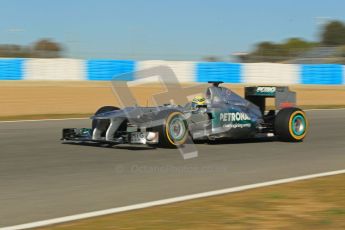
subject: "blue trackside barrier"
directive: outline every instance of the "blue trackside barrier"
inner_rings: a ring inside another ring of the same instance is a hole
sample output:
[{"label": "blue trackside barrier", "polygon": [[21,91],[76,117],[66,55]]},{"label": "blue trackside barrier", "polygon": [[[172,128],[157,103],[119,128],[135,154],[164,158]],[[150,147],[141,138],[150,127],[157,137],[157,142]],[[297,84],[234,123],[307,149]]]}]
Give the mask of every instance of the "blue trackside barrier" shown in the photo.
[{"label": "blue trackside barrier", "polygon": [[26,60],[24,59],[0,59],[0,80],[22,80],[23,78],[23,62]]},{"label": "blue trackside barrier", "polygon": [[[133,74],[127,74],[125,73],[132,73],[135,71],[135,67],[136,65],[135,61],[125,60],[87,60],[86,66],[87,80],[106,81],[114,80],[118,80],[129,81],[134,80],[134,78]],[[127,75],[121,76],[124,74],[125,74]]]},{"label": "blue trackside barrier", "polygon": [[[222,62],[179,62],[149,61],[149,65],[145,62],[139,62],[128,60],[92,59],[88,60],[68,59],[64,60],[60,59],[55,60],[11,58],[0,58],[0,80],[33,80],[37,79],[44,80],[64,81],[71,80],[108,81],[115,80],[130,81],[135,80],[135,71],[146,66],[151,67],[159,66],[165,63],[175,71],[177,78],[183,82],[195,82],[222,81],[227,83],[258,84],[284,84],[280,82],[289,82],[286,84],[306,84],[329,85],[340,85],[345,84],[345,66],[337,64],[307,64],[297,65],[266,63],[252,63],[246,64]],[[278,70],[277,65],[282,65]]]},{"label": "blue trackside barrier", "polygon": [[343,79],[343,66],[338,64],[303,64],[305,65],[301,65],[300,76],[300,83],[303,84],[310,84],[331,85],[335,85],[344,84]]},{"label": "blue trackside barrier", "polygon": [[242,83],[242,75],[241,73],[242,65],[237,63],[211,62],[206,62],[202,63],[196,63],[196,82],[218,81],[222,81],[228,83]]}]

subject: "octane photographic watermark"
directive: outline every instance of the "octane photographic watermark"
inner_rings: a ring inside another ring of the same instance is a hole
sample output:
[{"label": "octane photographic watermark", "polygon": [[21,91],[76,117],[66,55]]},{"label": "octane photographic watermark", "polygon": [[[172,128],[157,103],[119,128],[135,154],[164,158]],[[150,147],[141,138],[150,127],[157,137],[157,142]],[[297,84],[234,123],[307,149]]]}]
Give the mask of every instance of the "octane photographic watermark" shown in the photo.
[{"label": "octane photographic watermark", "polygon": [[161,175],[163,174],[176,175],[180,175],[203,174],[207,175],[223,173],[227,173],[230,169],[226,167],[212,166],[188,166],[182,165],[184,166],[164,165],[166,166],[160,165],[155,166],[151,165],[137,164],[132,164],[134,165],[122,166],[124,165],[119,165],[115,167],[115,173],[118,174],[157,174]]},{"label": "octane photographic watermark", "polygon": [[[157,107],[159,113],[159,106],[168,104],[175,105],[184,105],[190,102],[187,98],[197,94],[201,94],[201,88],[202,84],[195,85],[188,87],[183,87],[178,80],[178,79],[173,70],[167,66],[159,66],[150,68],[117,76],[115,80],[112,81],[113,92],[122,108],[135,106],[139,104],[138,100],[132,95],[129,84],[140,84],[152,80],[153,77],[158,80],[164,90],[162,92],[152,95],[153,106]],[[188,135],[187,139],[185,144],[177,146],[183,158],[183,159],[187,159],[198,157],[198,151],[191,137]],[[142,107],[138,107],[127,116],[129,123],[132,119],[150,115],[149,113],[157,113],[157,110],[153,112],[149,112]],[[144,127],[164,125],[164,119],[160,118],[152,114],[150,122],[140,124]],[[126,81],[119,81],[119,79],[133,79],[135,75],[135,80],[130,82]]]}]

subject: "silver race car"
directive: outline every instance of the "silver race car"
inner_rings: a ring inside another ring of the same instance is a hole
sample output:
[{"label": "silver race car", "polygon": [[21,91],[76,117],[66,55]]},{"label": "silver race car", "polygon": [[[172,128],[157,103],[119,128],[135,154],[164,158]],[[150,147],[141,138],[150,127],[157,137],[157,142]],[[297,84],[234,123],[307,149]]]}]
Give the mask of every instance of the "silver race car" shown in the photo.
[{"label": "silver race car", "polygon": [[[212,85],[207,88],[204,99],[184,105],[172,105],[168,104],[156,107],[141,107],[137,106],[127,107],[121,109],[113,106],[103,106],[91,118],[93,125],[89,128],[63,128],[62,137],[63,142],[73,142],[84,143],[88,142],[105,143],[112,145],[121,144],[143,144],[162,147],[177,147],[192,141],[210,141],[224,139],[241,139],[261,137],[276,137],[280,141],[298,142],[304,139],[308,130],[308,122],[305,112],[296,107],[296,96],[294,92],[289,91],[288,87],[263,86],[245,87],[245,98],[241,97],[226,87],[219,86],[222,82],[208,82]],[[275,109],[266,111],[266,98],[275,98]]]}]

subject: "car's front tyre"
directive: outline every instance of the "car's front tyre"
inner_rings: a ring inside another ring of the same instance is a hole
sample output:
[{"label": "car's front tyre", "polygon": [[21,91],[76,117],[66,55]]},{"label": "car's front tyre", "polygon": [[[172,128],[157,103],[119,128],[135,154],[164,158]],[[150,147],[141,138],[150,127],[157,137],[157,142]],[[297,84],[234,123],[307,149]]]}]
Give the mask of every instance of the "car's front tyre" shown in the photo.
[{"label": "car's front tyre", "polygon": [[187,121],[183,113],[179,111],[173,110],[169,110],[167,111],[163,111],[156,117],[164,123],[160,125],[153,128],[155,132],[156,130],[159,134],[159,146],[162,147],[175,148],[179,146],[184,145],[187,141],[188,136],[189,134]]}]

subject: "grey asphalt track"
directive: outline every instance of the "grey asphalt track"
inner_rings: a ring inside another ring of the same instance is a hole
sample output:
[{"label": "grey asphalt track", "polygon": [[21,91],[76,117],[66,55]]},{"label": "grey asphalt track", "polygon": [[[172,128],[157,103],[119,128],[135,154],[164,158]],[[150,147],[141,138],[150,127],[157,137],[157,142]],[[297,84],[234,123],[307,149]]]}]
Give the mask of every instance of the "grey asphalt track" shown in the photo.
[{"label": "grey asphalt track", "polygon": [[310,131],[305,141],[301,143],[286,143],[271,141],[266,142],[258,141],[221,143],[217,145],[198,144],[199,157],[185,161],[177,150],[136,148],[111,148],[65,144],[60,144],[61,129],[65,127],[89,127],[89,120],[42,121],[34,122],[0,123],[0,227],[59,217],[161,199],[213,190],[242,185],[290,177],[322,172],[345,169],[345,110],[307,111],[310,121]]}]

